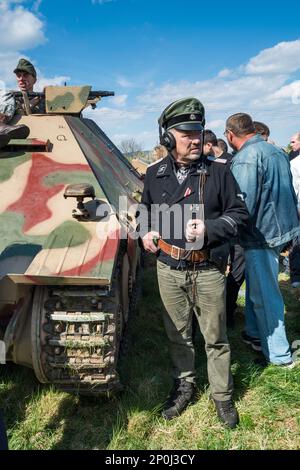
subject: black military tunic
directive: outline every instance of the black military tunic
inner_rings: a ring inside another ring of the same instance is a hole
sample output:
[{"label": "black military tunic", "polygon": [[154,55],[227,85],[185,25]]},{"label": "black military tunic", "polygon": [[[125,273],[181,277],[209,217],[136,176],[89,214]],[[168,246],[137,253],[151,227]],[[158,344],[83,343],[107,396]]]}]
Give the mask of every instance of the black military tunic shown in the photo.
[{"label": "black military tunic", "polygon": [[[198,161],[190,165],[188,175],[180,185],[176,174],[178,167],[171,154],[149,167],[146,174],[143,193],[141,202],[147,210],[147,222],[141,210],[141,236],[152,230],[158,231],[166,243],[182,248],[186,248],[185,229],[187,219],[196,218],[195,214],[200,204],[199,180],[201,173],[205,175],[205,180],[203,192],[204,220],[206,231],[203,249],[208,248],[210,252],[210,260],[214,262],[220,266],[226,264],[229,250],[228,241],[237,235],[238,229],[246,224],[248,219],[248,212],[239,188],[227,164],[211,157],[207,158],[203,157]],[[160,250],[158,254],[158,259],[169,266],[176,267],[187,267],[186,263],[182,260],[178,261]],[[178,204],[182,209],[181,228],[178,226],[178,217],[176,218],[177,226],[174,226],[173,207]],[[171,220],[170,233],[166,233],[164,221]],[[160,205],[160,211],[153,210],[154,205]],[[151,207],[155,217],[151,219]],[[177,237],[181,231],[181,237]]]}]

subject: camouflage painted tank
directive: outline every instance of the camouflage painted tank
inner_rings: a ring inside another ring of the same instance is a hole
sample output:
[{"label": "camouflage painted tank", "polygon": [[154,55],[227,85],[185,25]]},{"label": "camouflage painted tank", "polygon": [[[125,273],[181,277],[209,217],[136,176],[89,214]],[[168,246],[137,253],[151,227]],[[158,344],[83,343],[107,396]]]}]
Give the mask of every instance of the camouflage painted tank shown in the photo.
[{"label": "camouflage painted tank", "polygon": [[[39,382],[52,383],[63,390],[88,394],[97,394],[118,388],[120,384],[117,368],[121,339],[134,302],[135,282],[139,266],[140,252],[137,241],[128,233],[135,230],[135,215],[134,206],[143,187],[139,175],[104,133],[93,121],[83,118],[81,112],[87,105],[95,106],[100,94],[90,92],[90,87],[48,87],[45,91],[46,114],[15,116],[14,123],[25,123],[30,129],[29,139],[12,141],[0,151],[0,326],[6,347],[6,360],[33,368]],[[123,209],[119,205],[119,197],[123,197]]]}]

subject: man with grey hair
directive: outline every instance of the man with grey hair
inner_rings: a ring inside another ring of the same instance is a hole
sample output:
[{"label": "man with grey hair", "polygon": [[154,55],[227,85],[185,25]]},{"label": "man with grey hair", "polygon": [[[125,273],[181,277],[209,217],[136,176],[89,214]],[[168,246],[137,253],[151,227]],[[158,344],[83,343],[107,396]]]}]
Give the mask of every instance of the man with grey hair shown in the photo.
[{"label": "man with grey hair", "polygon": [[290,161],[300,155],[300,132],[296,133],[291,137],[290,142],[291,151],[289,153],[289,157]]},{"label": "man with grey hair", "polygon": [[[300,217],[300,132],[295,134],[291,138],[290,143],[292,150],[293,154],[292,158],[290,157],[291,170],[293,178],[293,184],[295,192],[297,197],[298,211]],[[299,237],[293,240],[292,247],[289,254],[290,280],[292,288],[300,288],[300,242]]]},{"label": "man with grey hair", "polygon": [[263,137],[257,134],[251,116],[244,113],[237,113],[227,119],[225,132],[229,145],[237,152],[234,157],[231,169],[243,193],[250,216],[248,226],[241,231],[240,242],[244,249],[245,255],[246,297],[245,315],[246,325],[242,337],[244,342],[250,345],[257,350],[261,348],[267,362],[292,368],[294,364],[286,334],[284,320],[284,302],[279,288],[278,279],[279,254],[284,246],[299,234],[299,223],[296,196],[293,188],[290,167],[287,154],[278,147],[266,142]]},{"label": "man with grey hair", "polygon": [[[226,425],[234,429],[238,422],[238,415],[232,400],[233,382],[230,367],[230,348],[226,333],[225,299],[224,292],[225,285],[224,270],[228,257],[228,241],[237,234],[239,226],[246,224],[248,216],[245,204],[238,195],[239,190],[227,164],[212,156],[207,157],[203,155],[203,133],[205,121],[205,111],[201,102],[195,98],[185,98],[171,103],[163,112],[159,120],[160,143],[168,149],[168,156],[147,168],[141,210],[145,211],[143,228],[140,232],[145,250],[157,254],[157,271],[160,294],[165,307],[163,318],[168,339],[173,367],[174,386],[163,409],[162,416],[168,420],[178,417],[195,398],[196,388],[195,352],[192,337],[192,319],[195,314],[205,341],[208,375],[211,388],[211,397],[215,404],[219,419]],[[156,211],[157,207],[161,208],[160,213]],[[166,220],[170,221],[166,228]]]}]

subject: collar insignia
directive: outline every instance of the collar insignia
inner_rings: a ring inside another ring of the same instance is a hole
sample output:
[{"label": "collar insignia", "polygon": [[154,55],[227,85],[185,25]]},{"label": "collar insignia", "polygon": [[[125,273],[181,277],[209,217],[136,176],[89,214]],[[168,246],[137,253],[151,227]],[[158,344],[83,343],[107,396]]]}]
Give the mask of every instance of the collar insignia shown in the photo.
[{"label": "collar insignia", "polygon": [[165,172],[167,168],[167,164],[162,164],[161,166],[160,164],[157,174],[157,176],[162,176]]}]

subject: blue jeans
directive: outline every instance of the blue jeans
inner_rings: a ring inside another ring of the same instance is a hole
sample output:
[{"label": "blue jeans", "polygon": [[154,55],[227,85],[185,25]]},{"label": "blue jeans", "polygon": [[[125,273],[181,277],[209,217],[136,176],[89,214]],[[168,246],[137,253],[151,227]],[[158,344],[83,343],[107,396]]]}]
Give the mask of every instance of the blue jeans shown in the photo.
[{"label": "blue jeans", "polygon": [[246,306],[245,310],[246,324],[246,333],[250,336],[260,339],[263,353],[268,361],[274,364],[284,364],[292,361],[290,347],[286,335],[284,320],[284,302],[278,285],[279,258],[280,248],[269,249],[245,249],[245,258],[246,264],[245,268],[246,286]]}]

